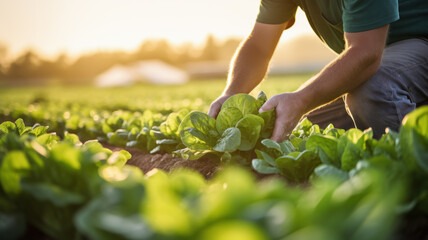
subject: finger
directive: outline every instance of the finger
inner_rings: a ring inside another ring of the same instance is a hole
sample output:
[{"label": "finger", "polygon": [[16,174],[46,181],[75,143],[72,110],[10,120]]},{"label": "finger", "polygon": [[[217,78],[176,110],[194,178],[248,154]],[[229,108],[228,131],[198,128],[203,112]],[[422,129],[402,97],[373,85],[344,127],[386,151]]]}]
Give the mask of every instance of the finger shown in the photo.
[{"label": "finger", "polygon": [[271,99],[270,99],[264,103],[260,108],[259,111],[260,113],[263,112],[269,111],[275,108],[276,104],[276,102],[275,102]]},{"label": "finger", "polygon": [[274,129],[272,134],[271,139],[277,142],[281,142],[285,140],[288,137],[289,133],[286,125],[282,120],[280,117],[277,117],[275,122]]},{"label": "finger", "polygon": [[217,102],[214,102],[210,107],[208,114],[211,117],[216,118],[220,110],[221,106],[222,105]]}]

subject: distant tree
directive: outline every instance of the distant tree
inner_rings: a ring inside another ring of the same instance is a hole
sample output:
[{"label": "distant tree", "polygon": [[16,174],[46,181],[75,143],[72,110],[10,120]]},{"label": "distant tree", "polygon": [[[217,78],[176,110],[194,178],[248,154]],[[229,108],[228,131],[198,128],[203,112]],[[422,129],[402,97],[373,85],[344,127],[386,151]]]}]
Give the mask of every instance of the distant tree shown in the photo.
[{"label": "distant tree", "polygon": [[138,61],[145,60],[158,59],[177,66],[184,67],[188,62],[203,61],[216,61],[221,60],[229,61],[241,40],[239,39],[228,39],[222,42],[218,41],[213,35],[208,35],[202,47],[189,42],[179,45],[173,45],[165,39],[151,39],[144,41],[136,51],[132,52],[113,51],[93,52],[82,55],[73,62],[70,61],[67,55],[63,53],[52,59],[44,59],[30,49],[11,61],[7,62],[7,47],[0,43],[0,78],[17,79],[37,79],[54,78],[61,79],[68,83],[84,83],[92,80],[100,73],[117,64],[126,64]]},{"label": "distant tree", "polygon": [[243,39],[237,38],[228,38],[230,39],[226,39],[222,44],[221,42],[220,50],[218,56],[219,60],[222,60],[229,61],[232,57],[242,40]]},{"label": "distant tree", "polygon": [[2,64],[0,64],[0,80],[2,80],[6,78],[6,67]]},{"label": "distant tree", "polygon": [[43,78],[63,78],[66,76],[63,74],[67,71],[68,65],[68,59],[67,55],[63,54],[61,54],[54,60],[41,60],[37,71],[39,76]]},{"label": "distant tree", "polygon": [[132,58],[136,61],[146,60],[153,59],[158,59],[169,63],[173,63],[175,62],[176,56],[174,49],[168,41],[163,39],[151,39],[143,42],[135,53],[134,53]]},{"label": "distant tree", "polygon": [[205,61],[213,61],[218,60],[219,56],[219,47],[215,38],[213,35],[208,35],[205,41],[205,43],[201,54],[199,58],[200,60]]},{"label": "distant tree", "polygon": [[17,57],[10,65],[7,72],[7,76],[10,78],[15,79],[21,79],[38,78],[40,77],[39,68],[40,65],[42,60],[41,59],[38,55],[31,50],[28,50],[28,51]]},{"label": "distant tree", "polygon": [[58,78],[63,79],[67,76],[66,74],[70,66],[70,62],[69,58],[66,53],[63,53],[59,54],[53,63],[53,65],[51,71],[54,76]]},{"label": "distant tree", "polygon": [[185,43],[183,44],[175,47],[175,52],[176,56],[175,59],[175,64],[178,66],[183,66],[190,62],[194,61],[199,57],[200,51],[200,50],[191,43]]},{"label": "distant tree", "polygon": [[5,44],[0,43],[0,79],[2,79],[6,77],[6,68],[7,60],[6,60],[8,53],[8,49]]}]

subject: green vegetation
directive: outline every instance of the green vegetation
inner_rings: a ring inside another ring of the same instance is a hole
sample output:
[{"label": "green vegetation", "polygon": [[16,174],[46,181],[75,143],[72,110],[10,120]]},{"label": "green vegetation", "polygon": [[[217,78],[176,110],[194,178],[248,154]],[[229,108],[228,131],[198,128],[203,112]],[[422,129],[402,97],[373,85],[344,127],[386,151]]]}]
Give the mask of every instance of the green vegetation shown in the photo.
[{"label": "green vegetation", "polygon": [[[20,239],[29,229],[34,228],[53,239],[294,239],[417,239],[420,235],[405,235],[406,230],[421,224],[415,221],[428,218],[428,107],[422,107],[406,116],[399,132],[388,131],[379,139],[373,139],[371,131],[337,129],[331,125],[323,129],[307,120],[301,121],[288,140],[280,143],[267,139],[272,127],[273,112],[261,114],[257,112],[268,96],[284,91],[286,79],[271,79],[258,88],[267,93],[256,97],[244,94],[235,95],[225,103],[217,119],[210,118],[206,113],[209,103],[221,92],[224,82],[194,82],[189,85],[174,87],[138,86],[134,88],[100,89],[69,88],[9,89],[0,91],[0,233],[1,239]],[[132,157],[126,150],[112,152],[99,143],[108,143],[115,146],[138,148],[147,153],[169,153],[192,159],[218,158],[223,160],[222,170],[212,179],[207,179],[195,170],[179,169],[169,172],[157,169],[147,172],[125,163]],[[256,180],[249,168],[272,177],[262,181]],[[299,84],[306,76],[289,80]]]},{"label": "green vegetation", "polygon": [[183,158],[192,160],[197,159],[208,153],[214,153],[220,156],[223,161],[231,160],[233,153],[237,157],[242,156],[243,152],[253,150],[261,138],[266,138],[270,136],[273,128],[274,118],[274,111],[262,113],[257,112],[267,99],[265,94],[262,91],[256,99],[248,94],[238,94],[231,97],[225,101],[216,119],[203,112],[193,111],[184,116],[182,120],[178,125],[176,121],[173,123],[178,126],[175,139],[179,139],[179,141],[187,147],[174,152]]}]

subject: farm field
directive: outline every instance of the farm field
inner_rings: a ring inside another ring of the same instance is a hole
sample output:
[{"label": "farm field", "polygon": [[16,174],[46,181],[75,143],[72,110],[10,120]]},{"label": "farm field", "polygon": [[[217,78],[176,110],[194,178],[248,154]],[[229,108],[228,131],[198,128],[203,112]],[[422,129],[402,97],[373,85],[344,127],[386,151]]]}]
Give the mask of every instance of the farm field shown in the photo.
[{"label": "farm field", "polygon": [[338,129],[331,125],[323,129],[307,120],[303,120],[295,129],[287,142],[277,143],[268,139],[275,117],[273,112],[258,113],[258,109],[269,97],[281,92],[294,90],[311,75],[273,77],[265,81],[250,95],[240,94],[233,97],[224,105],[216,120],[206,115],[210,102],[221,94],[225,81],[195,81],[179,86],[162,86],[142,85],[121,88],[65,87],[61,86],[0,89],[0,220],[0,239],[46,238],[51,239],[248,239],[329,239],[427,239],[428,233],[428,107],[423,107],[409,114],[398,132],[386,131],[381,139],[374,139],[370,130]]}]

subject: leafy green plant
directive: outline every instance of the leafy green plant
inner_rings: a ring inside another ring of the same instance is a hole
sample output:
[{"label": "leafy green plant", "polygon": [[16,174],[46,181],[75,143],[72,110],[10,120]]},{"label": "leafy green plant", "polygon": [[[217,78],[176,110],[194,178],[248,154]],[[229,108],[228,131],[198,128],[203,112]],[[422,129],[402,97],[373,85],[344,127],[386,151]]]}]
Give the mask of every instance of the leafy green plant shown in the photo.
[{"label": "leafy green plant", "polygon": [[247,94],[236,94],[225,101],[216,119],[209,116],[205,113],[194,111],[186,115],[180,124],[178,131],[180,134],[180,140],[187,148],[175,151],[175,154],[187,159],[197,159],[208,153],[213,153],[221,156],[222,159],[230,159],[232,153],[239,151],[248,151],[253,150],[258,142],[263,137],[270,135],[273,125],[274,118],[273,111],[263,113],[259,113],[258,110],[266,100],[264,93],[260,93],[257,99]]},{"label": "leafy green plant", "polygon": [[22,120],[17,120],[15,124],[7,122],[0,125],[0,154],[1,158],[0,165],[0,192],[3,204],[2,212],[16,212],[15,216],[23,214],[26,220],[46,234],[57,239],[74,238],[78,235],[72,221],[74,215],[82,206],[99,193],[104,180],[98,173],[99,168],[104,165],[123,166],[130,157],[127,151],[113,152],[104,148],[96,141],[89,141],[82,144],[76,135],[67,134],[62,141],[54,135],[45,132],[47,128],[37,126],[33,127],[26,127]]},{"label": "leafy green plant", "polygon": [[227,168],[212,180],[206,180],[198,173],[188,170],[181,169],[168,174],[160,170],[154,170],[145,176],[132,171],[127,174],[118,174],[123,177],[106,185],[101,194],[80,210],[75,219],[79,230],[90,239],[228,239],[242,238],[258,240],[265,239],[360,239],[389,239],[398,216],[394,210],[402,196],[403,188],[399,178],[395,183],[395,189],[387,189],[389,182],[381,172],[365,171],[342,183],[333,178],[320,179],[309,189],[305,189],[287,186],[277,179],[265,182],[257,182],[249,172],[239,168]]},{"label": "leafy green plant", "polygon": [[319,158],[314,151],[304,150],[300,152],[296,150],[296,148],[290,141],[286,141],[279,143],[269,139],[265,139],[261,142],[265,147],[264,151],[258,149],[256,150],[257,158],[252,160],[252,166],[257,172],[265,174],[280,174],[285,177],[288,181],[296,183],[303,183],[307,181],[313,172],[314,168],[320,164]]},{"label": "leafy green plant", "polygon": [[[427,107],[420,107],[406,117],[399,132],[388,131],[379,139],[374,139],[369,131],[336,129],[331,125],[323,129],[305,119],[295,128],[288,141],[277,143],[268,139],[274,119],[272,112],[264,113],[252,112],[266,102],[266,96],[259,96],[254,107],[247,103],[255,102],[246,96],[234,103],[229,102],[220,122],[195,114],[196,120],[190,118],[185,121],[193,127],[185,137],[199,146],[196,150],[183,144],[180,125],[194,109],[201,113],[207,109],[210,98],[199,99],[200,94],[191,89],[193,98],[180,92],[180,98],[172,98],[163,92],[162,97],[149,94],[144,100],[111,98],[116,92],[94,98],[91,94],[74,94],[69,102],[62,100],[63,94],[53,102],[51,97],[41,103],[31,103],[21,100],[13,89],[2,90],[0,107],[0,149],[0,235],[2,239],[21,239],[28,223],[51,238],[126,239],[315,239],[391,239],[401,228],[397,229],[396,221],[411,224],[415,217],[426,218],[428,212],[427,149]],[[130,155],[125,152],[113,152],[88,139],[98,139],[103,142],[126,147],[136,147],[148,152],[168,152],[176,150],[178,155],[196,159],[205,154],[214,154],[225,159],[253,156],[254,149],[258,158],[252,161],[254,168],[260,172],[283,175],[290,182],[309,182],[302,187],[298,184],[288,185],[283,178],[271,178],[265,181],[255,180],[251,174],[241,169],[223,169],[212,180],[206,180],[199,173],[186,170],[170,173],[157,170],[143,175],[139,169],[124,164]],[[252,144],[260,125],[261,129],[255,146],[248,150]],[[97,103],[79,98],[83,95],[90,95]]]},{"label": "leafy green plant", "polygon": [[424,106],[419,108],[405,116],[397,138],[398,142],[396,146],[398,151],[397,155],[403,160],[405,169],[406,168],[408,172],[406,177],[408,178],[411,191],[409,194],[409,201],[413,201],[418,209],[428,214],[428,183],[427,179],[428,169],[428,106]]},{"label": "leafy green plant", "polygon": [[267,174],[279,174],[285,177],[288,181],[296,183],[303,183],[308,181],[315,168],[323,162],[329,163],[336,161],[337,153],[337,139],[333,136],[340,136],[342,131],[333,127],[332,124],[323,130],[317,125],[304,118],[293,130],[288,140],[279,143],[269,139],[263,139],[261,142],[262,146],[256,149],[257,158],[252,160],[253,169],[260,173]]}]

